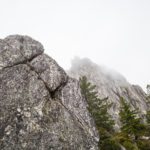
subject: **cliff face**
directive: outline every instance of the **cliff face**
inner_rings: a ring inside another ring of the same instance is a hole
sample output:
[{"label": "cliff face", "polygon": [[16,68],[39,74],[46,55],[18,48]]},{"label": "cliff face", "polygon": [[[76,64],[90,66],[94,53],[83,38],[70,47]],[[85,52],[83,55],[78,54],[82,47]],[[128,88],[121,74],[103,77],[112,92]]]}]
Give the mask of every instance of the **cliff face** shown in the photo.
[{"label": "cliff face", "polygon": [[19,150],[25,149],[26,150],[63,150],[61,149],[75,150],[79,149],[86,150],[96,150],[97,148],[98,135],[93,122],[87,109],[87,104],[84,98],[82,97],[78,81],[67,76],[64,70],[50,57],[43,53],[44,50],[42,45],[38,42],[27,36],[13,35],[6,38],[0,41],[0,150],[13,150],[11,149]]},{"label": "cliff face", "polygon": [[133,85],[132,85],[126,81],[126,80],[123,76],[116,72],[112,70],[108,69],[104,67],[99,66],[95,64],[88,59],[81,59],[77,58],[72,62],[72,66],[71,68],[68,72],[70,75],[71,76],[77,79],[81,76],[87,76],[88,80],[90,81],[97,86],[97,90],[99,94],[100,97],[103,98],[108,96],[109,97],[109,101],[111,101],[113,105],[112,106],[110,110],[110,113],[115,121],[116,121],[116,129],[120,128],[119,127],[119,118],[120,100],[120,96],[124,97],[132,106],[134,108],[138,107],[141,113],[139,114],[142,115],[147,110],[146,99],[146,95],[144,91],[139,86]]}]

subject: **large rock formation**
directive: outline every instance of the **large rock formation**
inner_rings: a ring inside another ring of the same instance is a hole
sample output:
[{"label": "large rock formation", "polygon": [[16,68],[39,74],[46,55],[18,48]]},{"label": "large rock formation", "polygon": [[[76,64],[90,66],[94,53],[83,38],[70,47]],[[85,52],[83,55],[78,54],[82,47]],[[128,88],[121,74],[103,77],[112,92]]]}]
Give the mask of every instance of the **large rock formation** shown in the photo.
[{"label": "large rock formation", "polygon": [[87,103],[81,94],[79,84],[77,80],[68,77],[62,68],[50,57],[43,53],[44,50],[42,45],[38,42],[27,36],[13,35],[6,38],[0,41],[0,149],[3,150],[96,150],[97,148],[98,135],[93,122],[87,110]]},{"label": "large rock formation", "polygon": [[105,97],[109,97],[109,101],[112,102],[112,106],[110,110],[110,113],[115,121],[116,121],[116,129],[118,129],[120,124],[119,121],[120,98],[120,96],[125,98],[131,105],[134,108],[139,108],[140,114],[138,115],[140,115],[144,114],[147,109],[146,98],[146,94],[142,89],[142,88],[136,85],[132,85],[129,83],[127,81],[122,75],[113,70],[111,70],[105,67],[99,66],[88,59],[83,59],[77,58],[72,61],[72,66],[70,70],[68,72],[70,75],[71,76],[77,79],[82,76],[87,76],[87,77],[89,80],[90,81],[97,86],[97,90],[99,94],[99,97],[103,98]]}]

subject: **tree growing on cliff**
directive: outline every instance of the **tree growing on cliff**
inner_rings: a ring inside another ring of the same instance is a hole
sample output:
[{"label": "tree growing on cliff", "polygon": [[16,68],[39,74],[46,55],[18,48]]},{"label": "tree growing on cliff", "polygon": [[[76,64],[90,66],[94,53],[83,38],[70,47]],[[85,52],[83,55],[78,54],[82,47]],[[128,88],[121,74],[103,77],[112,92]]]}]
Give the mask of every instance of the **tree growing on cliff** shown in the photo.
[{"label": "tree growing on cliff", "polygon": [[150,111],[147,111],[146,118],[148,124],[150,124]]},{"label": "tree growing on cliff", "polygon": [[142,119],[138,116],[138,109],[134,109],[134,111],[131,107],[130,104],[126,102],[126,100],[122,97],[120,97],[120,102],[121,106],[119,116],[120,114],[121,128],[121,134],[120,132],[121,137],[119,142],[127,149],[130,150],[148,150],[146,145],[149,145],[149,143],[145,140],[142,139],[143,136],[145,136],[147,128],[147,126],[143,123]]},{"label": "tree growing on cliff", "polygon": [[[146,123],[147,127],[146,125],[147,129],[147,133],[146,131],[148,137],[149,136],[150,138],[150,109],[148,112],[147,110],[146,117],[146,121],[147,125]],[[150,142],[150,141],[149,140],[149,142]]]},{"label": "tree growing on cliff", "polygon": [[99,132],[100,137],[101,137],[99,142],[99,146],[101,150],[109,149],[110,150],[120,150],[120,146],[118,144],[115,140],[113,140],[112,135],[114,132],[113,126],[114,124],[114,120],[112,120],[110,114],[109,116],[108,110],[111,105],[111,104],[108,103],[108,97],[101,99],[98,97],[98,93],[96,90],[96,86],[91,83],[88,81],[86,76],[84,76],[80,78],[80,83],[81,91],[86,100],[87,100],[88,104],[88,109],[92,116],[94,120],[96,125]]},{"label": "tree growing on cliff", "polygon": [[111,117],[108,113],[108,109],[110,106],[110,105],[107,100],[108,100],[108,97],[101,99],[98,97],[98,92],[96,90],[96,86],[91,84],[87,79],[87,78],[88,77],[84,76],[80,78],[80,85],[82,93],[87,101],[88,103],[88,108],[93,117],[95,121],[97,126],[105,129],[108,131],[112,131],[113,129],[114,122],[111,118]]},{"label": "tree growing on cliff", "polygon": [[120,114],[121,127],[121,131],[126,134],[130,137],[134,137],[134,140],[138,140],[139,137],[143,135],[143,133],[145,130],[145,126],[142,122],[140,117],[138,117],[138,110],[136,109],[132,110],[130,104],[127,103],[124,98],[121,97],[120,100],[121,106],[119,116]]}]

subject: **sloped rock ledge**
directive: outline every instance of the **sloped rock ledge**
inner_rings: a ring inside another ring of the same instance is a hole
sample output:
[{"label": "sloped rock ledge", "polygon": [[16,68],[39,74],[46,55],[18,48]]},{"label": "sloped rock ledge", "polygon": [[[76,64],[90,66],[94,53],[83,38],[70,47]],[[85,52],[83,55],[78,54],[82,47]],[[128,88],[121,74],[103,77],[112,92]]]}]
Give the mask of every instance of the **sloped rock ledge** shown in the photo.
[{"label": "sloped rock ledge", "polygon": [[77,80],[68,77],[64,70],[50,57],[43,53],[44,51],[42,44],[27,36],[13,35],[14,36],[9,36],[3,40],[0,40],[0,149],[4,150],[19,149],[38,149],[42,150],[53,149],[57,150],[61,149],[76,150],[80,149],[84,150],[91,149],[97,149],[98,135],[93,122],[87,110],[87,104],[81,94],[79,84]]}]

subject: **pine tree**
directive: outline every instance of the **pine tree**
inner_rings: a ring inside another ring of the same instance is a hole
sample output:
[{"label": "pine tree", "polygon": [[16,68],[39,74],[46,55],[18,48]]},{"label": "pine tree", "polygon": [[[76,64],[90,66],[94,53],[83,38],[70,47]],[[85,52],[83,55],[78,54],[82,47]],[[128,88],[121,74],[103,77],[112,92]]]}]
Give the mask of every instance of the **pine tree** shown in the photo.
[{"label": "pine tree", "polygon": [[84,76],[80,78],[80,85],[82,93],[86,99],[88,103],[89,106],[88,107],[89,111],[92,115],[93,116],[97,126],[105,129],[108,131],[112,131],[113,129],[114,122],[111,118],[111,117],[108,113],[108,108],[112,105],[108,103],[108,97],[101,99],[98,97],[98,92],[96,90],[96,86],[91,84],[87,79],[86,76]]},{"label": "pine tree", "polygon": [[147,125],[146,123],[147,132],[146,133],[148,134],[146,135],[150,137],[150,111],[147,111],[146,116],[146,121]]},{"label": "pine tree", "polygon": [[149,124],[150,126],[150,111],[147,111],[146,116],[146,120],[147,124]]},{"label": "pine tree", "polygon": [[146,118],[148,124],[150,125],[150,111],[147,111]]},{"label": "pine tree", "polygon": [[110,150],[121,150],[120,146],[113,138],[114,131],[113,127],[114,123],[114,120],[112,120],[110,115],[108,114],[108,110],[111,106],[112,105],[108,103],[108,97],[101,99],[98,97],[98,93],[96,90],[96,86],[91,84],[87,79],[86,76],[84,76],[80,78],[80,83],[81,91],[86,100],[87,100],[88,104],[88,109],[92,116],[95,122],[97,128],[99,132],[100,137],[99,146],[100,149],[103,150],[109,149]]},{"label": "pine tree", "polygon": [[[150,110],[147,110],[146,116],[147,130],[147,134],[150,138]],[[150,94],[148,94],[146,98],[146,102],[149,109],[150,106]],[[147,89],[148,88],[150,85],[147,85]]]},{"label": "pine tree", "polygon": [[138,117],[138,111],[137,109],[133,110],[131,108],[130,104],[127,103],[124,98],[121,97],[120,99],[121,101],[121,106],[119,116],[120,114],[120,120],[122,125],[121,126],[121,131],[127,135],[129,137],[134,137],[135,142],[137,139],[138,141],[138,138],[144,134],[145,130],[145,125],[142,123],[141,118]]}]

